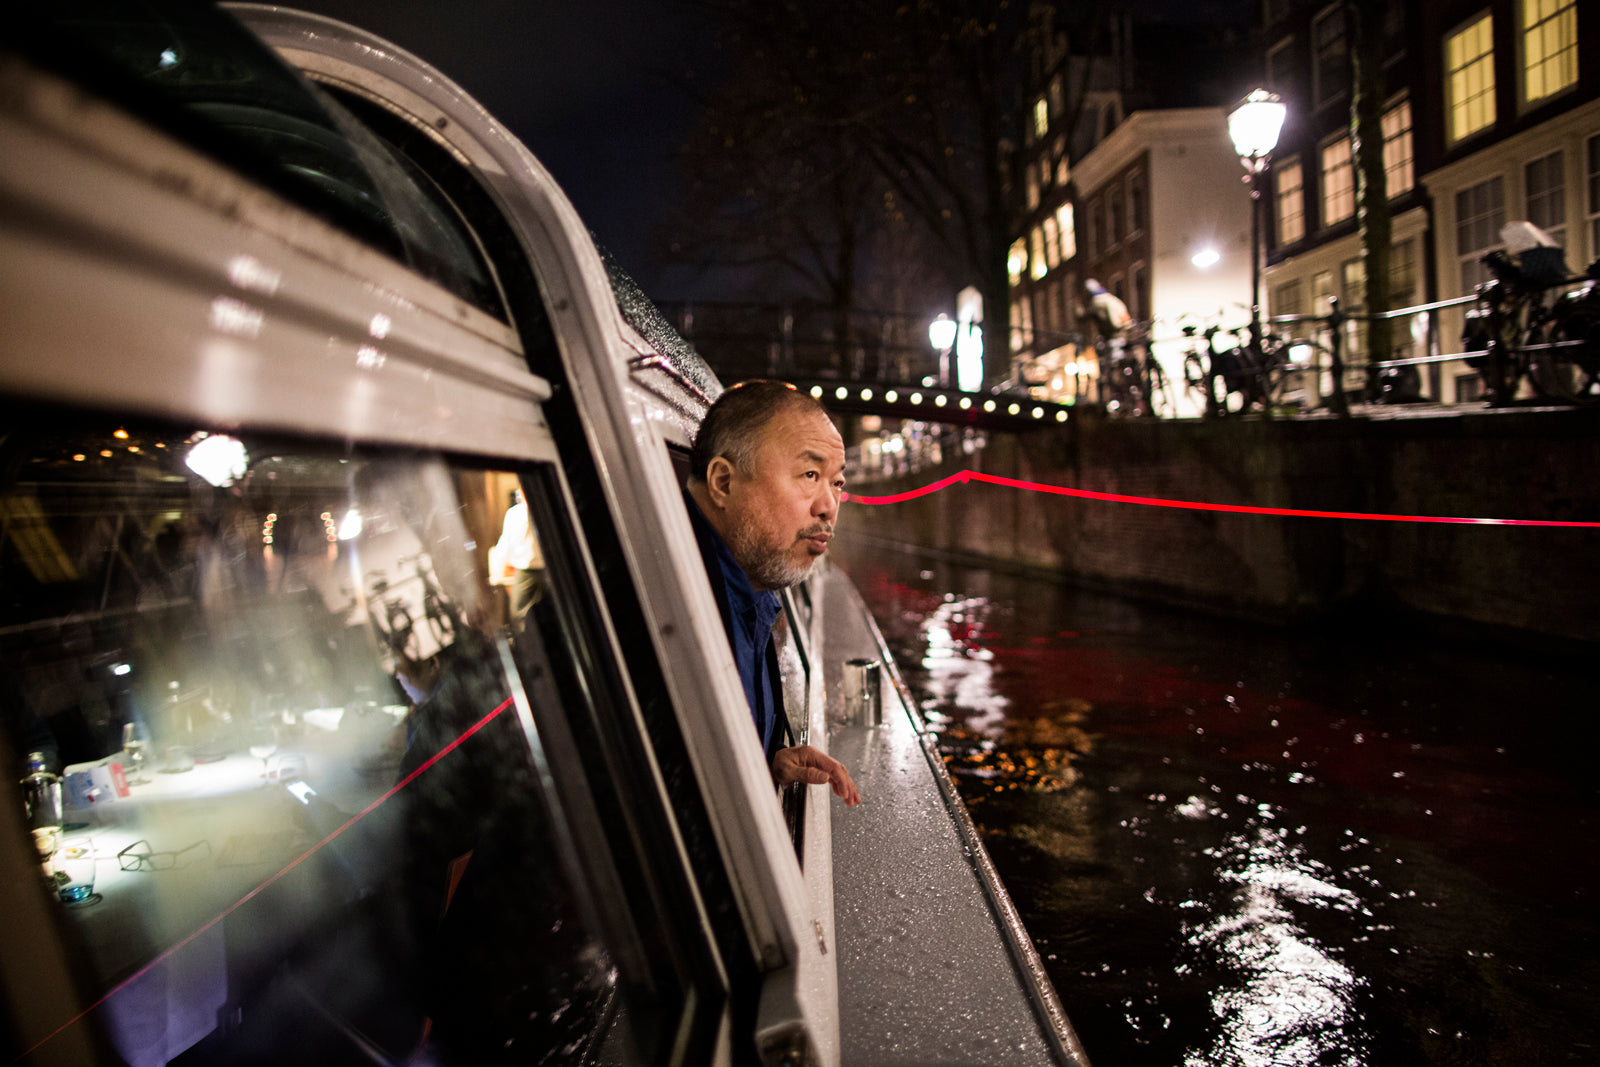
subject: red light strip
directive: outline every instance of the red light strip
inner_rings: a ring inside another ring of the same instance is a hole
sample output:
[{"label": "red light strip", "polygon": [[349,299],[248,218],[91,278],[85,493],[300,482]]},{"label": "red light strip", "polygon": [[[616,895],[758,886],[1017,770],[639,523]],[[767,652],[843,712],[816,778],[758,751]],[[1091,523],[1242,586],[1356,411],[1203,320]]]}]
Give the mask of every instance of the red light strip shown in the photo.
[{"label": "red light strip", "polygon": [[35,1044],[13,1062],[19,1062],[53,1039],[199,937],[291,871],[402,790],[468,738],[483,728],[512,704],[512,697],[507,699],[373,801],[300,855],[196,930],[155,957],[151,961],[111,988],[103,995]]},{"label": "red light strip", "polygon": [[909,501],[960,483],[977,482],[1050,494],[1110,502],[1205,511],[1284,516],[1420,523],[1518,526],[1561,528],[1600,528],[1600,521],[1574,521],[1436,516],[1332,511],[1211,503],[1108,493],[1051,485],[968,470],[963,470],[924,487],[888,496],[865,496],[849,493],[842,494],[841,500],[868,505],[885,505]]}]

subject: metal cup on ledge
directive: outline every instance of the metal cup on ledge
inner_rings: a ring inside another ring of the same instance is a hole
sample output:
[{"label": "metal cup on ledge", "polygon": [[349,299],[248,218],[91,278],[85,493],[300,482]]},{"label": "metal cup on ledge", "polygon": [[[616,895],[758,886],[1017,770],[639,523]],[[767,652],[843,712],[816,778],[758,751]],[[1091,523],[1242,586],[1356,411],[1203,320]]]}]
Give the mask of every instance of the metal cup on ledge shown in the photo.
[{"label": "metal cup on ledge", "polygon": [[845,718],[847,724],[865,726],[880,726],[883,722],[883,712],[881,696],[881,663],[877,659],[862,659],[847,660],[843,669]]}]

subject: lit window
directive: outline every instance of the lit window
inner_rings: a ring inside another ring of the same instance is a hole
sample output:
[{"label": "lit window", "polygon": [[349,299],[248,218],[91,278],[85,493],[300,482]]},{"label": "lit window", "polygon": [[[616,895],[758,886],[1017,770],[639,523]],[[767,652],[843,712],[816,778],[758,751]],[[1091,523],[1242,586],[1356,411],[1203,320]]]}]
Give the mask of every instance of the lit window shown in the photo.
[{"label": "lit window", "polygon": [[1451,141],[1458,141],[1493,124],[1496,118],[1494,94],[1493,43],[1493,16],[1488,14],[1448,37],[1446,43],[1447,96],[1449,117],[1449,134]]},{"label": "lit window", "polygon": [[1054,216],[1044,218],[1042,225],[1044,240],[1044,251],[1046,263],[1050,269],[1056,268],[1060,262],[1060,250],[1058,225]]},{"label": "lit window", "polygon": [[1013,301],[1010,306],[1010,347],[1013,352],[1018,352],[1023,348],[1022,323],[1024,305],[1022,301]]},{"label": "lit window", "polygon": [[1323,147],[1321,152],[1322,166],[1322,221],[1324,225],[1331,225],[1353,216],[1355,208],[1354,183],[1349,139],[1343,135]]},{"label": "lit window", "polygon": [[1277,210],[1277,236],[1279,245],[1291,244],[1301,239],[1304,235],[1303,171],[1298,160],[1289,160],[1274,167],[1275,199]]},{"label": "lit window", "polygon": [[1344,6],[1340,5],[1320,16],[1313,25],[1313,44],[1315,60],[1313,68],[1314,82],[1313,87],[1315,104],[1320,105],[1331,100],[1345,89],[1348,76],[1348,50]]},{"label": "lit window", "polygon": [[1030,234],[1031,264],[1030,274],[1032,278],[1037,279],[1043,278],[1048,270],[1045,258],[1043,233],[1040,227],[1034,227]]},{"label": "lit window", "polygon": [[1072,259],[1077,253],[1074,218],[1074,210],[1071,203],[1064,203],[1056,210],[1056,219],[1060,237],[1061,257],[1063,261]]},{"label": "lit window", "polygon": [[1499,245],[1499,233],[1505,222],[1502,178],[1498,176],[1459,191],[1456,195],[1456,240],[1461,280],[1461,294],[1472,294],[1478,285],[1489,280],[1488,270],[1481,262],[1483,255]]},{"label": "lit window", "polygon": [[1019,239],[1011,245],[1008,256],[1008,267],[1011,286],[1015,286],[1020,283],[1028,261],[1028,254],[1025,240]]},{"label": "lit window", "polygon": [[1037,173],[1031,165],[1026,170],[1026,201],[1029,211],[1036,209],[1040,203],[1040,192]]},{"label": "lit window", "polygon": [[1557,151],[1525,164],[1526,219],[1549,235],[1559,245],[1565,246],[1565,214],[1564,159],[1562,151]]},{"label": "lit window", "polygon": [[1412,122],[1409,100],[1403,100],[1382,116],[1382,129],[1384,140],[1383,156],[1386,174],[1387,196],[1394,197],[1411,190],[1415,184],[1413,163]]},{"label": "lit window", "polygon": [[1522,0],[1522,25],[1523,95],[1526,102],[1531,103],[1560,92],[1576,84],[1578,75],[1576,0]]},{"label": "lit window", "polygon": [[1047,99],[1041,97],[1035,101],[1033,111],[1033,124],[1036,137],[1042,138],[1048,133],[1049,123],[1049,111]]}]

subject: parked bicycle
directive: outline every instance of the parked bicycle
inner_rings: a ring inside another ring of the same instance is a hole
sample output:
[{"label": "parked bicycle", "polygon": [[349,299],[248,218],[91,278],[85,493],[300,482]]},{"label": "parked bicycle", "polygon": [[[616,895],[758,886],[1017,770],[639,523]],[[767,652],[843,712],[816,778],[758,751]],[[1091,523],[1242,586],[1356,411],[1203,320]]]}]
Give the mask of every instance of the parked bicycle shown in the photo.
[{"label": "parked bicycle", "polygon": [[[1281,402],[1288,378],[1297,371],[1290,358],[1290,342],[1276,335],[1267,335],[1258,349],[1250,343],[1248,327],[1225,329],[1215,324],[1200,331],[1195,324],[1185,324],[1182,329],[1189,342],[1189,350],[1185,357],[1185,382],[1192,396],[1198,397],[1206,418],[1245,414],[1255,407],[1270,416]],[[1232,340],[1219,350],[1216,342],[1219,335]]]},{"label": "parked bicycle", "polygon": [[1105,392],[1105,407],[1108,414],[1133,417],[1159,416],[1173,411],[1173,401],[1165,375],[1150,349],[1150,331],[1146,328],[1132,334],[1121,343],[1101,341],[1097,343],[1102,370],[1102,386]]},{"label": "parked bicycle", "polygon": [[[451,644],[462,627],[458,612],[436,583],[427,555],[419,554],[398,559],[398,566],[412,568],[412,573],[391,583],[380,569],[368,574],[368,615],[382,645],[396,653],[415,659]],[[414,582],[421,584],[421,597],[397,595],[396,588]],[[418,640],[417,625],[411,608],[419,602],[422,610],[425,640]]]},{"label": "parked bicycle", "polygon": [[1466,313],[1462,342],[1468,360],[1481,376],[1490,406],[1507,406],[1516,400],[1524,378],[1536,396],[1562,403],[1581,405],[1600,404],[1600,285],[1600,260],[1588,267],[1588,282],[1577,289],[1565,288],[1585,279],[1568,277],[1559,262],[1559,250],[1533,249],[1514,256],[1498,249],[1482,258],[1493,279],[1478,288],[1478,305]]}]

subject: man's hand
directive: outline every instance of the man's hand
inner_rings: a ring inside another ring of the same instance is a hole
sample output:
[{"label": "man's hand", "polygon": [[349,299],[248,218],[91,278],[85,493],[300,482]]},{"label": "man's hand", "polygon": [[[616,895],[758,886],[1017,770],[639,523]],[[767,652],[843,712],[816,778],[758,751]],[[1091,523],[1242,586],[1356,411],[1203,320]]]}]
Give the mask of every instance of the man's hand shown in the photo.
[{"label": "man's hand", "polygon": [[849,806],[856,806],[862,799],[845,766],[812,746],[806,745],[780,749],[773,758],[771,769],[773,779],[780,786],[796,782],[811,784],[830,784],[833,792]]}]

